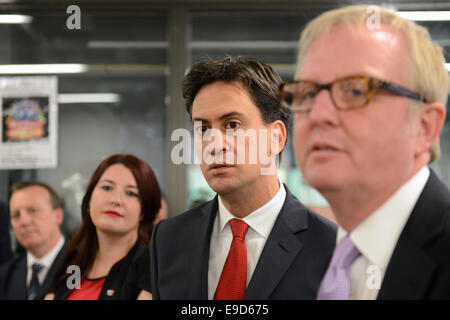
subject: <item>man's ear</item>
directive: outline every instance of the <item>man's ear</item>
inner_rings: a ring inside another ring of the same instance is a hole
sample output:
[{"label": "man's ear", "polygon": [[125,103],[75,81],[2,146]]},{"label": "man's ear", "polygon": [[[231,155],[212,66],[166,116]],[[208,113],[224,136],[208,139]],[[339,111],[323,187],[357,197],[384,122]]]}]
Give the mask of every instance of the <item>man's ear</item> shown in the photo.
[{"label": "man's ear", "polygon": [[64,213],[62,208],[56,208],[55,210],[54,208],[55,215],[56,213],[56,218],[59,225],[61,225],[63,223],[64,217]]},{"label": "man's ear", "polygon": [[285,146],[287,138],[287,132],[286,128],[284,124],[281,120],[277,120],[273,122],[272,122],[270,126],[270,137],[271,141],[270,146],[270,150],[272,155],[276,155],[280,153],[282,153],[281,152]]},{"label": "man's ear", "polygon": [[416,157],[430,150],[434,142],[438,139],[439,135],[444,123],[446,115],[446,109],[444,105],[438,102],[426,103],[418,112],[419,122],[419,127],[418,136],[415,153]]}]

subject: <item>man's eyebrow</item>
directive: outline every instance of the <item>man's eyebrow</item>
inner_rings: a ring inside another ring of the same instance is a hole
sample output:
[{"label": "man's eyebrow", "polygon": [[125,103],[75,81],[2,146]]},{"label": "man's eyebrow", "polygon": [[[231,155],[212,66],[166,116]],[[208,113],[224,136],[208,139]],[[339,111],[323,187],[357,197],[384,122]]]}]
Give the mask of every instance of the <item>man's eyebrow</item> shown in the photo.
[{"label": "man's eyebrow", "polygon": [[[244,114],[236,111],[232,111],[232,112],[227,113],[220,116],[219,119],[219,120],[223,120],[232,117],[245,117]],[[197,122],[198,121],[204,123],[208,123],[210,122],[206,119],[196,117],[194,118],[193,119],[193,123]]]},{"label": "man's eyebrow", "polygon": [[199,122],[204,123],[208,123],[209,121],[205,119],[199,118],[193,118],[192,121],[192,123]]},{"label": "man's eyebrow", "polygon": [[232,111],[234,112],[230,112],[223,115],[218,118],[221,120],[228,118],[238,116],[238,117],[242,117],[245,115],[241,113],[236,111]]}]

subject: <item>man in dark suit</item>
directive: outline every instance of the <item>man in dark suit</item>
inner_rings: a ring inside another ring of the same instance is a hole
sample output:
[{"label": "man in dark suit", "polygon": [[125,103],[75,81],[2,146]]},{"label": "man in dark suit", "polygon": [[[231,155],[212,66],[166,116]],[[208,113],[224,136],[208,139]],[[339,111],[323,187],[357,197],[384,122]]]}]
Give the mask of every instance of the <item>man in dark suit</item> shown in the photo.
[{"label": "man in dark suit", "polygon": [[0,299],[30,300],[42,299],[49,290],[64,261],[67,245],[60,231],[60,226],[63,220],[63,213],[61,200],[51,187],[41,182],[32,181],[19,183],[13,186],[13,192],[10,199],[10,209],[11,223],[18,242],[25,248],[25,252],[0,268]]},{"label": "man in dark suit", "polygon": [[10,234],[10,220],[8,210],[6,205],[0,200],[0,265],[1,265],[10,260],[13,256],[11,247]]},{"label": "man in dark suit", "polygon": [[439,156],[439,135],[445,119],[446,111],[445,107],[449,91],[449,75],[445,67],[441,48],[432,41],[426,29],[381,8],[362,6],[352,6],[327,12],[312,21],[302,33],[298,65],[295,80],[284,84],[280,91],[283,103],[295,113],[293,131],[296,159],[308,183],[315,188],[328,200],[338,224],[336,247],[319,290],[317,299],[450,299],[450,194],[448,189],[427,165]]},{"label": "man in dark suit", "polygon": [[281,108],[277,93],[281,79],[268,65],[256,60],[241,58],[226,58],[214,60],[204,60],[193,64],[183,81],[182,90],[188,112],[193,122],[195,139],[202,172],[210,187],[218,194],[213,200],[173,218],[161,221],[154,229],[151,242],[151,267],[152,293],[154,299],[314,299],[320,280],[324,273],[334,245],[335,233],[334,224],[304,207],[277,178],[275,159],[285,147],[290,114],[289,110]]}]

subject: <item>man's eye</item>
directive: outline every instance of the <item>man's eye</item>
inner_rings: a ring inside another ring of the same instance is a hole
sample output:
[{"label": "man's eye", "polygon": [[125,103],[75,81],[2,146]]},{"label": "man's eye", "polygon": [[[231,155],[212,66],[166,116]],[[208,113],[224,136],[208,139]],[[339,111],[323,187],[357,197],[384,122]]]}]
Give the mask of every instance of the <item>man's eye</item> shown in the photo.
[{"label": "man's eye", "polygon": [[309,91],[304,94],[304,95],[306,99],[312,99],[316,97],[317,93],[317,91]]},{"label": "man's eye", "polygon": [[240,124],[238,122],[232,121],[228,123],[227,124],[226,129],[232,129],[234,130],[240,127]]},{"label": "man's eye", "polygon": [[196,129],[197,133],[202,134],[204,134],[208,129],[208,127],[206,126],[198,126]]},{"label": "man's eye", "polygon": [[352,89],[351,92],[352,95],[356,97],[362,96],[363,94],[364,93],[360,90],[356,89]]}]

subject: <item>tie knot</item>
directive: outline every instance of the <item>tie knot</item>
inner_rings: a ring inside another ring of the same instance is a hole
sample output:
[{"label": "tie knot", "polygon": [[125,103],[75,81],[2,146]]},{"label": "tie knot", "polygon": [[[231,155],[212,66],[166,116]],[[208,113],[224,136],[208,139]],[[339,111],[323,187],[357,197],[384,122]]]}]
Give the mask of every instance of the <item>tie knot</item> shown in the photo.
[{"label": "tie knot", "polygon": [[360,254],[359,250],[355,246],[352,241],[348,234],[347,236],[342,239],[338,244],[335,250],[331,263],[332,266],[343,269],[348,269],[354,261]]},{"label": "tie knot", "polygon": [[233,237],[236,237],[240,238],[245,239],[245,236],[248,229],[248,225],[242,220],[238,219],[231,219],[229,222],[230,226],[232,231]]},{"label": "tie knot", "polygon": [[33,263],[31,267],[33,271],[34,272],[38,273],[43,269],[43,265],[42,265],[38,263]]}]

